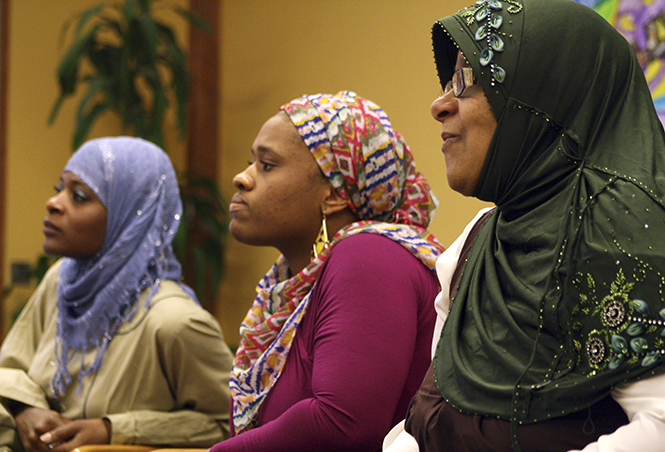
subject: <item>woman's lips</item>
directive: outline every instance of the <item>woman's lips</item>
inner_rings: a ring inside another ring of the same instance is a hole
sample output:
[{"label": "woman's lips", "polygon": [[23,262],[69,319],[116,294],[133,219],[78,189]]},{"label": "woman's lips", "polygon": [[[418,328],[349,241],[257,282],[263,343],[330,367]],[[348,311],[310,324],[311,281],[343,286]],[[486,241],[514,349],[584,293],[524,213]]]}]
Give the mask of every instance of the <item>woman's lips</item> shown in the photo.
[{"label": "woman's lips", "polygon": [[443,141],[442,147],[442,151],[445,152],[445,150],[446,146],[452,142],[458,136],[453,134],[445,132],[441,134],[441,137]]},{"label": "woman's lips", "polygon": [[232,199],[229,206],[229,212],[231,213],[240,210],[246,209],[247,205],[240,195],[236,193],[232,198]]},{"label": "woman's lips", "polygon": [[59,232],[60,231],[57,227],[47,220],[44,220],[43,225],[43,233],[46,235],[53,235]]}]

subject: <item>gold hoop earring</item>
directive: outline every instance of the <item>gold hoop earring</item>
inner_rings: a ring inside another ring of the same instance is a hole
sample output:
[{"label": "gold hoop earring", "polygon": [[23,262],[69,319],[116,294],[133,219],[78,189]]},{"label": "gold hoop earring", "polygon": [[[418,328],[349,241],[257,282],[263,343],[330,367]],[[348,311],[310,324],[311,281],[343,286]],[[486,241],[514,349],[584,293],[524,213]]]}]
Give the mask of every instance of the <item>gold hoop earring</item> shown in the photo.
[{"label": "gold hoop earring", "polygon": [[313,258],[315,258],[330,244],[327,229],[327,219],[325,213],[323,213],[322,225],[316,240],[313,245]]}]

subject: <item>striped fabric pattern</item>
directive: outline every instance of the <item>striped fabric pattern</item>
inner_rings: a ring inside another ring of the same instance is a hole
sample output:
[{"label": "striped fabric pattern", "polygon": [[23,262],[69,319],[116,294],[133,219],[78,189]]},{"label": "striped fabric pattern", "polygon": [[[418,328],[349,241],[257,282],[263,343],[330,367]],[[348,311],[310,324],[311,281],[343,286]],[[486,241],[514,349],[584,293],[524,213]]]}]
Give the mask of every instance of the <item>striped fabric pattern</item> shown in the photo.
[{"label": "striped fabric pattern", "polygon": [[386,113],[380,107],[350,91],[342,91],[335,95],[323,94],[304,96],[284,105],[280,108],[287,113],[321,168],[332,184],[347,201],[351,209],[359,218],[427,227],[438,205],[438,201],[432,192],[424,176],[417,171],[411,151],[402,136],[394,130]]}]

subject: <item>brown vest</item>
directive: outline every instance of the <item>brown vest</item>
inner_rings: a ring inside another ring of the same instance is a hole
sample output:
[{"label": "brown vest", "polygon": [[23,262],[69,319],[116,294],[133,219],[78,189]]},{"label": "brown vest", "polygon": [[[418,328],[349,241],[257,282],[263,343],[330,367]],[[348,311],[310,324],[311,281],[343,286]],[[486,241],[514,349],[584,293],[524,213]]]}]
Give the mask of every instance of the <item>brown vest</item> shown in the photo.
[{"label": "brown vest", "polygon": [[[422,384],[412,400],[407,415],[405,428],[418,442],[420,452],[512,452],[511,421],[489,417],[463,413],[451,407],[443,398],[435,383],[433,369],[431,365]],[[606,398],[584,410],[564,416],[532,424],[518,425],[516,431],[517,441],[522,452],[563,452],[573,449],[581,449],[588,444],[597,440],[601,435],[611,433],[629,421],[621,408],[609,395]],[[473,227],[464,245],[450,284],[450,297],[452,301],[457,288],[463,265],[467,258],[472,244],[481,226],[488,217],[488,211]]]}]

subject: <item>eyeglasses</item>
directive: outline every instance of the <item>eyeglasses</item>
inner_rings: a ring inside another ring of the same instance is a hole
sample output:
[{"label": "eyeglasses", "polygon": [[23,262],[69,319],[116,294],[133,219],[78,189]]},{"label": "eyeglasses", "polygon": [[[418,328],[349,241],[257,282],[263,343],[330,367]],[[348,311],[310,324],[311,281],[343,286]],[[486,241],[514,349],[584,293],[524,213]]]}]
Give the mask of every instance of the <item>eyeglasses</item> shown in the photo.
[{"label": "eyeglasses", "polygon": [[477,83],[474,77],[472,68],[468,67],[463,67],[456,70],[455,71],[450,81],[445,85],[444,90],[444,95],[452,90],[455,97],[460,97],[468,87],[472,86],[473,84]]}]

